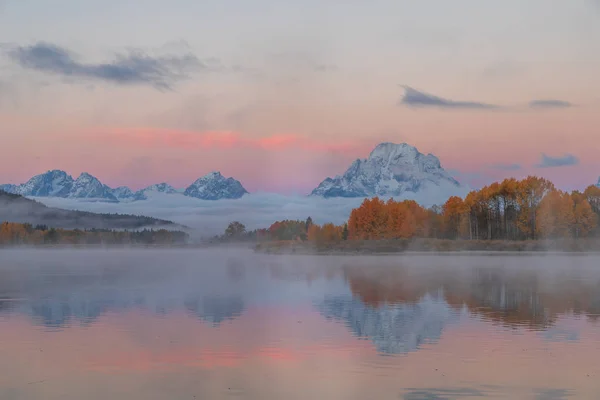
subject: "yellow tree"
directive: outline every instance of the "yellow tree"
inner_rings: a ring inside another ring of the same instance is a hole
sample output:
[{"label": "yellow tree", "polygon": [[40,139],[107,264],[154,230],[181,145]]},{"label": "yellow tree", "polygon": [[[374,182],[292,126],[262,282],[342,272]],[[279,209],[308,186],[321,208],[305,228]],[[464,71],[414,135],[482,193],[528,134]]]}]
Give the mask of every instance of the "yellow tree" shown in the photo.
[{"label": "yellow tree", "polygon": [[577,238],[587,236],[597,227],[598,219],[598,215],[593,210],[585,195],[575,190],[571,195],[574,207],[573,212],[573,236]]},{"label": "yellow tree", "polygon": [[584,195],[586,199],[590,205],[592,209],[596,214],[600,214],[600,187],[592,185],[593,186],[589,186],[584,192]]},{"label": "yellow tree", "polygon": [[464,200],[464,204],[468,218],[468,231],[469,239],[478,238],[476,230],[477,225],[476,216],[475,203],[476,205],[478,193],[476,191],[472,191],[467,194]]},{"label": "yellow tree", "polygon": [[537,223],[535,226],[535,232],[538,237],[551,238],[562,238],[570,236],[573,228],[575,218],[574,215],[574,204],[573,200],[569,194],[558,190],[552,190],[542,199],[536,212]]},{"label": "yellow tree", "polygon": [[409,217],[408,218],[403,227],[404,232],[409,234],[403,237],[426,237],[428,232],[425,232],[426,220],[428,214],[424,208],[419,205],[416,201],[412,200],[404,200],[402,203],[407,211],[407,216],[413,216],[412,219]]},{"label": "yellow tree", "polygon": [[450,238],[458,238],[461,234],[461,227],[462,223],[465,219],[464,217],[468,210],[467,204],[459,196],[451,196],[442,207],[444,233]]},{"label": "yellow tree", "polygon": [[519,209],[518,221],[517,222],[519,228],[526,238],[530,238],[535,239],[537,230],[537,213],[541,202],[548,193],[554,190],[554,185],[546,179],[533,176],[528,176],[527,178],[519,182],[517,190],[517,201]]},{"label": "yellow tree", "polygon": [[390,198],[385,204],[386,216],[385,228],[384,237],[389,238],[396,238],[400,237],[400,232],[406,216],[404,211],[402,208],[401,203],[397,202]]},{"label": "yellow tree", "polygon": [[516,218],[518,182],[515,178],[507,178],[500,183],[499,195],[502,204],[503,214],[502,218],[503,220],[503,230],[505,239],[514,239],[516,231],[514,224]]}]

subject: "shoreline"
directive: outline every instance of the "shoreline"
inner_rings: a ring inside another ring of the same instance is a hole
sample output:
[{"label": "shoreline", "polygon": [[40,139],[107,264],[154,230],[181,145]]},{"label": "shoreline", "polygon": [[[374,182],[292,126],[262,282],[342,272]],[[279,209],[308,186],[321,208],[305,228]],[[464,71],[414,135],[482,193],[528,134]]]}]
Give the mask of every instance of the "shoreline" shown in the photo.
[{"label": "shoreline", "polygon": [[[463,241],[451,241],[455,248],[447,249],[448,244],[446,240],[440,239],[428,239],[424,242],[420,240],[411,240],[391,241],[387,240],[375,241],[347,241],[318,245],[310,242],[282,241],[254,243],[243,242],[174,244],[133,244],[129,245],[113,244],[40,244],[6,245],[0,246],[0,251],[5,250],[150,250],[198,250],[219,249],[223,250],[246,249],[254,253],[268,255],[345,256],[479,256],[513,256],[544,255],[595,256],[600,255],[600,241],[589,242],[583,245],[577,241],[561,241],[561,246],[557,246],[555,242],[540,241],[518,242],[494,242],[482,244],[475,241],[469,242],[467,247]],[[425,248],[421,247],[426,243]]]},{"label": "shoreline", "polygon": [[441,239],[400,239],[398,240],[346,241],[317,244],[309,242],[285,241],[263,242],[254,246],[254,252],[262,254],[287,255],[430,255],[514,255],[539,254],[574,255],[580,254],[600,255],[600,240],[595,239],[565,240],[498,241],[461,241]]}]

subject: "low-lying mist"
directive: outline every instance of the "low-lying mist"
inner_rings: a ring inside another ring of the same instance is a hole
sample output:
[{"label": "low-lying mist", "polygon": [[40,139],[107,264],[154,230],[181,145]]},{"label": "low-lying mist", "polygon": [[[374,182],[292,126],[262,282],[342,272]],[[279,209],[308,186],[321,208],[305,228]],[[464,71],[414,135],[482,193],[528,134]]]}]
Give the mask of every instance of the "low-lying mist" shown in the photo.
[{"label": "low-lying mist", "polygon": [[[204,201],[180,195],[172,195],[159,193],[144,201],[125,202],[117,203],[87,202],[70,199],[41,197],[36,200],[53,207],[102,213],[122,213],[149,216],[168,220],[190,227],[200,236],[211,236],[222,233],[230,222],[238,221],[244,224],[248,230],[266,228],[276,221],[285,219],[304,220],[310,216],[316,224],[332,223],[340,225],[347,221],[351,211],[362,203],[363,198],[334,198],[326,199],[318,197],[300,196],[288,196],[273,194],[251,194],[235,200]],[[446,195],[439,193],[434,197],[425,192],[416,199],[422,205],[431,206],[437,203],[443,203]]]}]

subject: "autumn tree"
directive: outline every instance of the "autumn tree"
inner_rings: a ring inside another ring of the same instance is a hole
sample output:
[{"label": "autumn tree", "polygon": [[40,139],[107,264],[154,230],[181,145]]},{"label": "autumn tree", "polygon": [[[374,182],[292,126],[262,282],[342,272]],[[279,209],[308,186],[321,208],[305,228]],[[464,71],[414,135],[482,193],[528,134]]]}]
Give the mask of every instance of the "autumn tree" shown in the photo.
[{"label": "autumn tree", "polygon": [[238,237],[242,235],[246,232],[246,229],[245,225],[237,221],[234,221],[229,224],[225,231],[225,236],[229,238]]},{"label": "autumn tree", "polygon": [[594,211],[588,200],[584,194],[576,191],[571,194],[573,202],[573,218],[572,235],[576,238],[587,236],[596,229],[598,222],[598,216]]},{"label": "autumn tree", "polygon": [[519,207],[519,212],[517,224],[520,230],[526,238],[536,239],[537,225],[537,213],[541,202],[547,194],[554,190],[554,185],[546,179],[533,176],[528,176],[527,178],[519,182],[517,189],[517,203]]},{"label": "autumn tree", "polygon": [[574,223],[574,203],[570,195],[567,193],[554,189],[544,196],[536,209],[536,216],[535,233],[537,237],[546,238],[561,238],[570,237]]},{"label": "autumn tree", "polygon": [[442,207],[443,223],[443,228],[445,237],[455,239],[463,236],[468,228],[468,209],[467,205],[462,198],[455,196],[451,196]]}]

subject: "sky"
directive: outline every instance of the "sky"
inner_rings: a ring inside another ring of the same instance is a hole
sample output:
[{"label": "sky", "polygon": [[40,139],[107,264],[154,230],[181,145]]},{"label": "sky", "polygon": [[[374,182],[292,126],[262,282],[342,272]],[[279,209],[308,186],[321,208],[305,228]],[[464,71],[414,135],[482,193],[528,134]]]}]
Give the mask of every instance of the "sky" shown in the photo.
[{"label": "sky", "polygon": [[600,0],[508,0],[501,2],[427,0],[315,1],[172,0],[168,2],[153,0],[0,0],[0,183],[19,183],[50,169],[63,169],[75,176],[86,170],[110,186],[128,185],[133,189],[164,181],[181,188],[215,169],[240,180],[249,191],[306,194],[326,177],[343,173],[355,158],[364,158],[381,141],[410,143],[424,153],[433,153],[458,180],[474,188],[508,176],[521,177],[531,174],[547,177],[564,189],[582,188],[597,181],[600,174],[600,78]]}]

